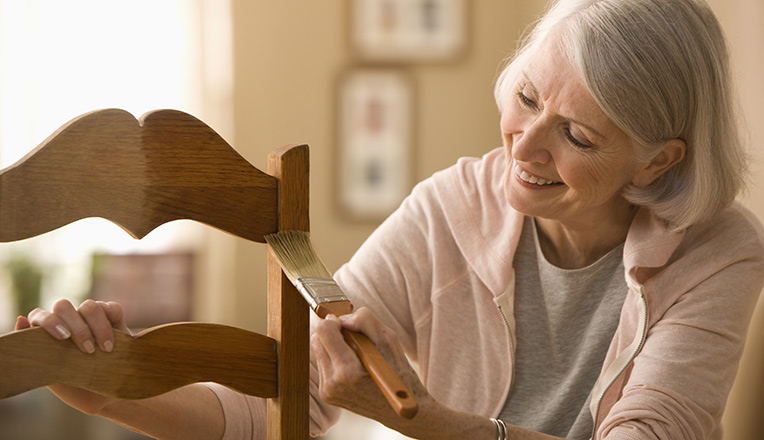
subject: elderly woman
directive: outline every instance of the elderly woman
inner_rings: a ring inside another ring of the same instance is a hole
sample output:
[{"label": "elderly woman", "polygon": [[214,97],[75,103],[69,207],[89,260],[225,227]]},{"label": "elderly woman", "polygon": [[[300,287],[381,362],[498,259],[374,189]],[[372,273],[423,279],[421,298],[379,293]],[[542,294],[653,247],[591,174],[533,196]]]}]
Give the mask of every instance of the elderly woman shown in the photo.
[{"label": "elderly woman", "polygon": [[[413,438],[472,439],[719,439],[725,401],[735,376],[751,312],[764,283],[764,235],[758,221],[734,200],[743,185],[745,160],[737,127],[724,36],[711,10],[700,0],[559,0],[541,20],[495,84],[504,145],[479,159],[464,159],[422,183],[335,276],[355,304],[365,306],[353,315],[316,322],[311,343],[315,361],[311,425],[315,435],[330,427],[341,406],[375,419]],[[195,438],[256,438],[264,418],[263,402],[214,385],[197,385],[138,403],[106,400],[78,390],[54,388],[67,403],[161,437],[189,433]],[[417,396],[421,410],[413,420],[400,419],[388,407],[339,333],[342,326],[365,332],[386,353]],[[28,319],[60,338],[70,335],[85,350],[108,349],[112,326],[123,325],[118,305],[89,303],[77,310],[64,301],[52,313],[36,310]],[[417,375],[406,359],[418,363]]]}]

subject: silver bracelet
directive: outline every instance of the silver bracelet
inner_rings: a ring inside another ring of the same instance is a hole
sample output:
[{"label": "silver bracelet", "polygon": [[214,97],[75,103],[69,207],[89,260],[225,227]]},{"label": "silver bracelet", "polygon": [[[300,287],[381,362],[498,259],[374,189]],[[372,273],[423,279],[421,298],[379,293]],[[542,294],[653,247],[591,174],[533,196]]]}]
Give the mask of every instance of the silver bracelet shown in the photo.
[{"label": "silver bracelet", "polygon": [[507,440],[507,429],[505,423],[500,419],[494,418],[490,418],[491,422],[493,422],[497,429],[498,436],[497,439],[500,440]]}]

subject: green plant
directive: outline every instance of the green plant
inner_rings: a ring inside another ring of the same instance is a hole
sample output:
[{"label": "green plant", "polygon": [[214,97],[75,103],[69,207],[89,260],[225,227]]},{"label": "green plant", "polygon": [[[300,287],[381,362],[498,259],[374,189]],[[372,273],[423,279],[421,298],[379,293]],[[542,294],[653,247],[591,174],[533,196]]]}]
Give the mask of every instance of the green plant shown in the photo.
[{"label": "green plant", "polygon": [[5,263],[5,267],[10,277],[11,286],[11,290],[17,315],[26,315],[33,309],[40,305],[41,291],[43,276],[43,271],[39,264],[28,257],[19,255],[11,258]]}]

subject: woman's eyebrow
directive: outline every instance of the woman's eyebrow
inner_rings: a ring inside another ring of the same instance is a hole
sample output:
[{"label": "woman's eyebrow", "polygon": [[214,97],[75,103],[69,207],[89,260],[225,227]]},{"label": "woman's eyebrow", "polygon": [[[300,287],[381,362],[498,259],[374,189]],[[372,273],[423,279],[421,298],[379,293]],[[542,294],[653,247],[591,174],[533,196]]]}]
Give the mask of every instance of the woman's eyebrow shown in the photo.
[{"label": "woman's eyebrow", "polygon": [[583,127],[590,131],[596,136],[603,140],[607,139],[606,138],[605,136],[595,129],[589,125],[581,122],[577,120],[570,118],[566,118],[568,121],[575,124]]},{"label": "woman's eyebrow", "polygon": [[[591,132],[602,140],[606,140],[606,136],[594,128],[590,125],[569,117],[563,116],[563,118],[570,122],[585,128],[586,129]],[[528,73],[525,69],[520,73],[529,86],[538,94],[538,89],[530,78]]]}]

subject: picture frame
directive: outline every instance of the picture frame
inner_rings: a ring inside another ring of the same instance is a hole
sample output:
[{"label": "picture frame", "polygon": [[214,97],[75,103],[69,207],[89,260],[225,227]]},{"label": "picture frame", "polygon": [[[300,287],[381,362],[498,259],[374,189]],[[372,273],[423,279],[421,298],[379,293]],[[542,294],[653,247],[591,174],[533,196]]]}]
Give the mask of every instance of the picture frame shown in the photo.
[{"label": "picture frame", "polygon": [[353,50],[362,60],[385,62],[446,62],[455,60],[464,53],[467,45],[468,5],[467,0],[351,0],[350,42]]},{"label": "picture frame", "polygon": [[402,69],[382,68],[355,68],[347,71],[340,77],[338,89],[337,160],[336,194],[338,206],[347,220],[379,221],[395,210],[410,191],[413,178],[413,159],[414,97],[413,82],[408,73]]}]

